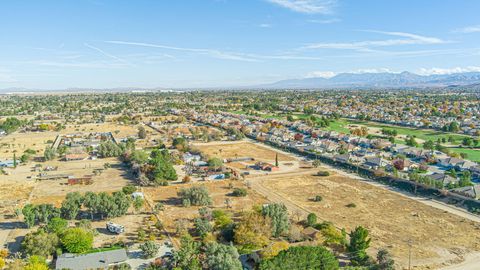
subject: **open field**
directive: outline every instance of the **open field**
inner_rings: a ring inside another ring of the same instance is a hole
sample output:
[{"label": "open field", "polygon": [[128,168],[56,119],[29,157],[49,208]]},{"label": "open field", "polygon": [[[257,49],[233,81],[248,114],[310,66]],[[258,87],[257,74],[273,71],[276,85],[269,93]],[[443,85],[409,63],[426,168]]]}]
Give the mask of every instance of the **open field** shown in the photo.
[{"label": "open field", "polygon": [[0,138],[0,160],[8,159],[13,160],[13,155],[15,152],[18,160],[25,150],[30,149],[35,150],[38,155],[42,155],[45,148],[51,145],[55,139],[58,134],[57,132],[39,132],[19,133],[17,132]]},{"label": "open field", "polygon": [[[435,269],[442,265],[459,261],[467,253],[480,250],[480,224],[467,220],[428,206],[390,191],[361,182],[335,173],[328,177],[317,177],[308,173],[295,175],[268,177],[252,181],[260,181],[264,187],[300,207],[316,213],[320,219],[330,221],[340,227],[345,227],[348,231],[360,225],[364,226],[369,229],[372,239],[372,253],[375,249],[386,247],[391,250],[397,262],[402,266],[407,266],[408,250],[408,241],[412,240],[412,257],[413,265],[417,265],[419,270],[431,266]],[[316,195],[320,195],[324,198],[321,203],[309,201]],[[356,207],[346,207],[349,203],[354,203]]]},{"label": "open field", "polygon": [[218,142],[202,144],[194,144],[195,147],[204,153],[209,156],[222,158],[249,157],[255,158],[255,160],[272,163],[275,161],[276,154],[278,154],[278,158],[279,162],[294,161],[295,159],[293,157],[260,145],[244,141],[238,141],[240,142],[218,143]]}]

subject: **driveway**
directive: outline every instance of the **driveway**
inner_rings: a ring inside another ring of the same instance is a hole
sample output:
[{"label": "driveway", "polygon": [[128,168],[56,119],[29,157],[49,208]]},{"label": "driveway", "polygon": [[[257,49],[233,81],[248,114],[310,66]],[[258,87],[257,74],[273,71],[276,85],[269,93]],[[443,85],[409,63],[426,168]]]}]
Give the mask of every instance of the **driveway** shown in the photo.
[{"label": "driveway", "polygon": [[157,254],[155,257],[149,259],[145,259],[142,257],[142,253],[139,247],[140,245],[141,244],[136,244],[134,245],[128,249],[128,255],[129,259],[125,262],[129,264],[132,268],[133,269],[144,269],[152,262],[156,259],[156,258],[161,257],[167,253],[168,252],[172,252],[173,249],[163,244],[161,245]]}]

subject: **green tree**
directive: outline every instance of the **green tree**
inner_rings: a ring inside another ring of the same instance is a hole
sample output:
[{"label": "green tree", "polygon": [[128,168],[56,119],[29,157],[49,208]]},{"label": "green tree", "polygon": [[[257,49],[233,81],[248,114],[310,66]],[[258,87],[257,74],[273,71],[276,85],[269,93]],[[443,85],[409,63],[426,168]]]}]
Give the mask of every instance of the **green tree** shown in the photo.
[{"label": "green tree", "polygon": [[178,196],[180,196],[185,206],[185,203],[197,206],[207,206],[212,204],[212,200],[206,187],[204,186],[193,186],[193,187],[181,189],[179,193],[178,191]]},{"label": "green tree", "polygon": [[262,270],[281,270],[285,269],[296,270],[312,269],[319,270],[335,270],[339,269],[339,263],[332,252],[321,246],[296,246],[280,252],[277,256],[269,259],[265,259],[260,262],[259,269]]},{"label": "green tree", "polygon": [[66,220],[59,217],[55,217],[55,218],[50,219],[48,223],[46,228],[48,232],[58,234],[56,235],[60,235],[68,226],[68,222]]},{"label": "green tree", "polygon": [[36,255],[45,257],[49,257],[50,255],[54,254],[60,242],[58,236],[54,233],[48,233],[42,230],[38,230],[37,232],[31,232],[27,234],[23,240],[21,245],[23,250],[26,254],[31,256]]},{"label": "green tree", "polygon": [[190,235],[183,235],[180,241],[182,246],[178,250],[173,252],[174,264],[178,269],[185,270],[202,270],[201,263],[198,257],[200,253],[200,249],[201,243],[194,241]]},{"label": "green tree", "polygon": [[26,204],[22,209],[22,213],[24,217],[24,221],[27,226],[28,227],[30,228],[35,225],[36,220],[35,209],[34,205],[30,204]]},{"label": "green tree", "polygon": [[138,196],[134,198],[133,203],[134,208],[137,213],[144,205],[144,199],[142,197]]},{"label": "green tree", "polygon": [[74,219],[76,218],[80,210],[83,203],[84,197],[78,192],[67,193],[65,200],[63,201],[60,209],[63,217],[69,220]]},{"label": "green tree", "polygon": [[242,270],[242,265],[239,259],[239,254],[236,248],[231,245],[218,244],[217,242],[207,243],[205,252],[207,268],[211,270]]},{"label": "green tree", "polygon": [[347,245],[347,250],[350,255],[352,265],[365,265],[369,262],[369,257],[366,252],[369,246],[371,240],[368,236],[369,233],[367,229],[363,228],[362,226],[358,226],[349,234],[350,238],[350,242],[348,246]]},{"label": "green tree", "polygon": [[145,259],[146,258],[151,258],[155,257],[158,252],[159,248],[159,247],[155,242],[151,241],[148,241],[140,245],[140,248]]},{"label": "green tree", "polygon": [[51,147],[47,147],[44,151],[44,156],[45,160],[53,160],[56,156],[56,151]]},{"label": "green tree", "polygon": [[147,135],[145,128],[142,126],[138,128],[138,137],[141,139],[145,139]]},{"label": "green tree", "polygon": [[216,171],[222,167],[223,165],[223,160],[219,158],[215,157],[208,160],[208,166],[212,169]]},{"label": "green tree", "polygon": [[377,252],[377,258],[378,270],[395,270],[395,266],[394,265],[395,263],[393,259],[391,254],[386,249],[382,248]]},{"label": "green tree", "polygon": [[194,225],[196,233],[202,238],[203,238],[209,233],[213,231],[213,227],[211,223],[207,219],[203,218],[195,218],[194,221]]},{"label": "green tree", "polygon": [[272,233],[273,237],[279,237],[283,233],[287,232],[289,230],[290,224],[288,216],[288,211],[285,205],[281,204],[274,203],[263,206],[262,211],[263,216],[269,217],[271,219]]},{"label": "green tree", "polygon": [[81,228],[70,228],[65,231],[61,237],[61,242],[64,247],[68,252],[73,253],[84,253],[92,248],[93,240],[93,236],[92,232],[85,230]]},{"label": "green tree", "polygon": [[309,215],[308,213],[307,220],[306,224],[309,226],[312,226],[316,224],[317,222],[317,215],[314,213],[310,213]]}]

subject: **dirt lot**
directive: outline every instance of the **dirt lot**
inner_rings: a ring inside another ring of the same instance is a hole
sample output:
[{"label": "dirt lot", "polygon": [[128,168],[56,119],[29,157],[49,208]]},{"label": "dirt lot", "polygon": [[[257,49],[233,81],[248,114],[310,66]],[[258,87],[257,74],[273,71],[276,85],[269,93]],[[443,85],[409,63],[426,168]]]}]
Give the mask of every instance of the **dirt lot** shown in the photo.
[{"label": "dirt lot", "polygon": [[[161,202],[165,205],[165,210],[160,212],[159,216],[169,234],[172,235],[176,240],[178,236],[175,233],[175,221],[185,219],[191,229],[193,226],[192,224],[193,218],[198,217],[198,209],[201,207],[183,207],[177,195],[177,193],[183,188],[190,187],[195,184],[178,184],[173,186],[144,188],[147,198],[154,203]],[[228,211],[233,213],[234,217],[242,211],[250,210],[255,205],[260,205],[268,201],[265,198],[250,190],[249,191],[247,197],[233,197],[228,195],[233,191],[229,187],[229,183],[233,183],[233,187],[241,187],[246,188],[245,184],[241,181],[233,181],[223,180],[225,181],[205,182],[199,183],[194,185],[205,185],[209,191],[213,201],[212,209],[220,209],[227,210],[225,200],[231,199],[231,207]]]},{"label": "dirt lot", "polygon": [[[461,218],[394,193],[335,173],[328,177],[316,177],[309,173],[295,175],[268,177],[261,180],[264,187],[291,202],[318,215],[319,219],[334,222],[337,226],[345,228],[349,231],[359,225],[364,226],[369,229],[372,239],[372,252],[381,247],[387,247],[394,255],[398,264],[404,267],[408,264],[408,241],[412,240],[412,263],[420,269],[436,269],[444,263],[450,263],[460,259],[466,252],[475,251],[480,251],[480,224]],[[316,195],[321,195],[324,199],[320,203],[309,200]],[[353,208],[345,206],[353,202],[357,206]]]},{"label": "dirt lot", "polygon": [[222,143],[217,142],[201,144],[195,144],[194,146],[209,156],[214,156],[222,158],[248,157],[252,157],[259,161],[274,163],[275,159],[275,156],[278,152],[278,158],[279,162],[295,161],[296,159],[288,155],[281,153],[260,145],[249,142],[243,141],[238,142]]}]

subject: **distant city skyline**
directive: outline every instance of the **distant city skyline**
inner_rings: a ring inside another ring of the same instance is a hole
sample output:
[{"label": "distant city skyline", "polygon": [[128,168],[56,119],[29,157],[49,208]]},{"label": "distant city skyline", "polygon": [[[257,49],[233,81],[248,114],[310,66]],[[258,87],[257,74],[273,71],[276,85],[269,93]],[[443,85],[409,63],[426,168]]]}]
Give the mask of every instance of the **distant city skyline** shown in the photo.
[{"label": "distant city skyline", "polygon": [[141,87],[146,88],[163,87],[168,88],[231,87],[266,84],[282,80],[318,77],[328,78],[343,72],[398,72],[407,71],[422,75],[480,71],[480,21],[478,17],[480,1],[428,0],[421,1],[343,0],[204,0],[123,1],[103,0],[69,1],[7,1],[0,2],[0,88],[21,87],[35,89]]}]

